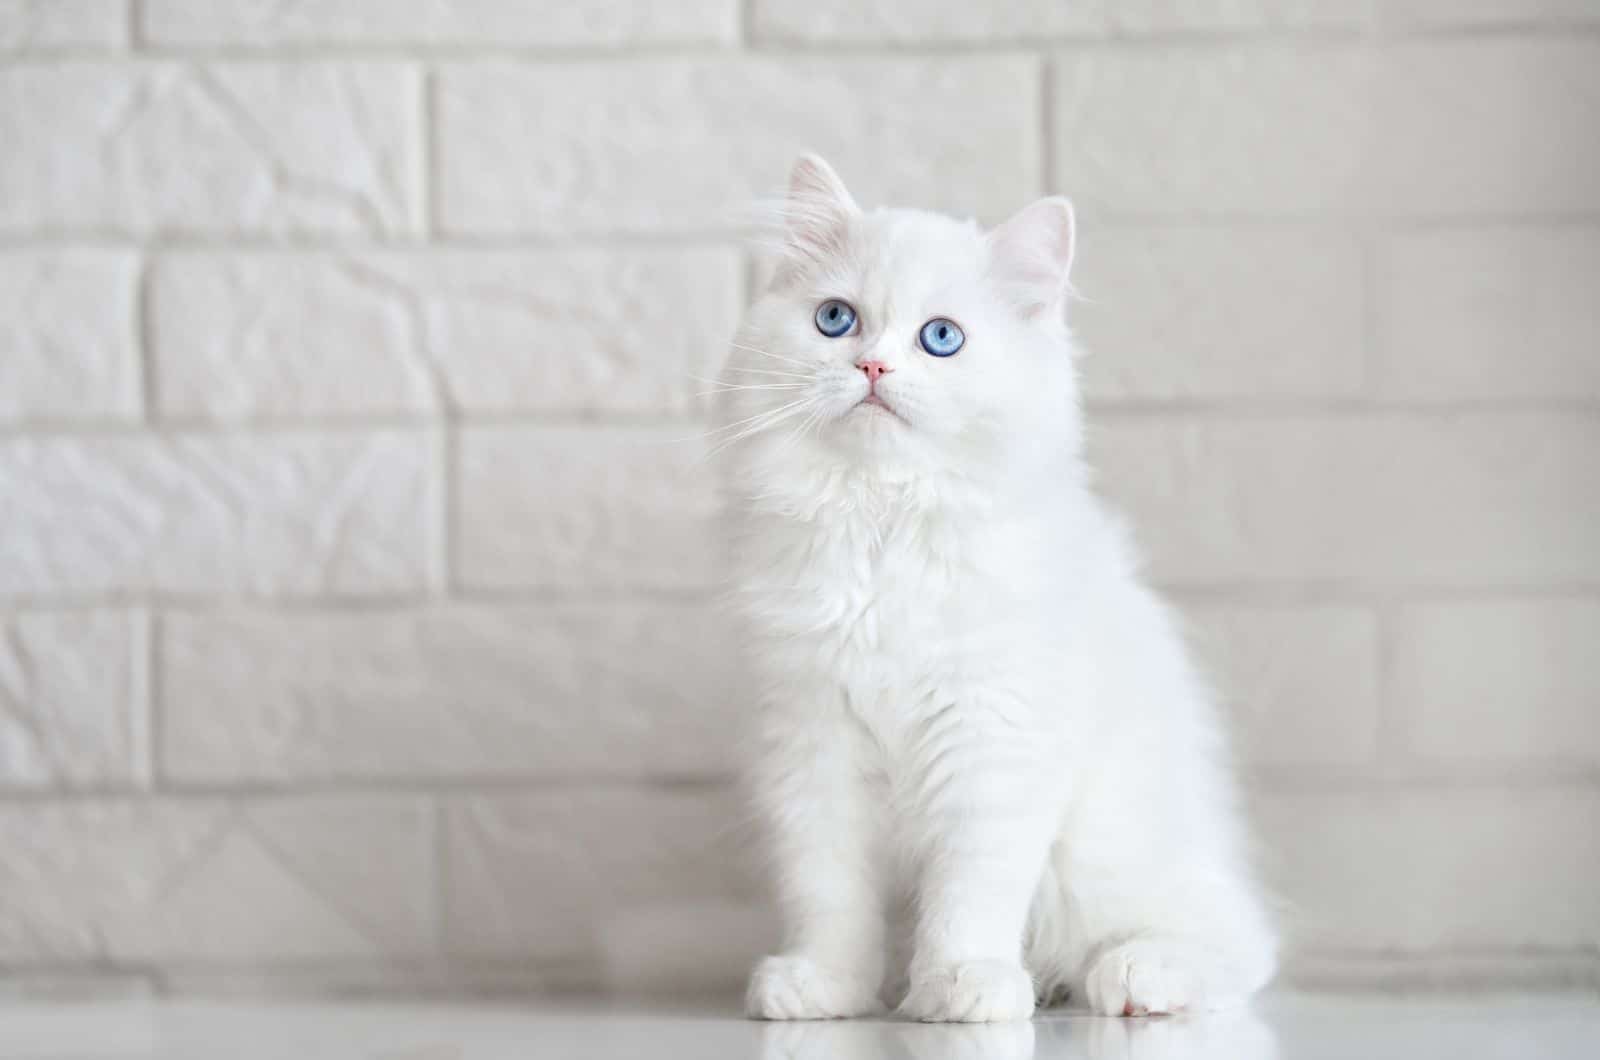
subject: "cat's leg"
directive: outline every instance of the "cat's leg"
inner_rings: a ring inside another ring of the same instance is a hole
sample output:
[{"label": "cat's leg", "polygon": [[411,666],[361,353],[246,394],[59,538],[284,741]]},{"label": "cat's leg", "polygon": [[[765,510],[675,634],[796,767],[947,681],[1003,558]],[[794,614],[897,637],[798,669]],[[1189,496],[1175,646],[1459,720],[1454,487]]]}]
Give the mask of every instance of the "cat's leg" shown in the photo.
[{"label": "cat's leg", "polygon": [[1053,857],[1063,896],[1068,957],[1078,997],[1098,1014],[1129,1015],[1227,1007],[1243,1001],[1270,979],[1276,960],[1275,934],[1248,863],[1248,838],[1228,762],[1222,722],[1203,681],[1196,676],[1172,617],[1153,595],[1130,582],[1102,601],[1103,622],[1086,628],[1084,680],[1071,682],[1066,700],[1094,721],[1078,728],[1087,738],[1077,744],[1073,788]]},{"label": "cat's leg", "polygon": [[1244,1004],[1271,976],[1272,962],[1270,952],[1250,950],[1251,943],[1222,939],[1207,933],[1190,934],[1169,931],[1134,936],[1100,947],[1085,976],[1084,997],[1096,1014],[1130,1016],[1224,1009]]},{"label": "cat's leg", "polygon": [[1025,939],[1025,963],[1033,979],[1037,1006],[1041,1008],[1064,1006],[1072,1000],[1074,975],[1077,969],[1071,958],[1071,939],[1062,884],[1057,871],[1058,860],[1053,849],[1034,893]]},{"label": "cat's leg", "polygon": [[896,1008],[909,992],[909,969],[914,953],[916,906],[915,894],[902,893],[891,896],[887,912],[886,976],[880,995],[886,1006]]},{"label": "cat's leg", "polygon": [[864,779],[861,743],[838,711],[829,709],[834,697],[820,692],[818,698],[789,711],[775,706],[763,731],[751,778],[770,838],[776,896],[784,929],[783,951],[762,960],[752,974],[745,999],[748,1016],[763,1019],[826,1019],[880,1012],[879,990],[884,970],[883,874],[880,821],[881,795],[875,800]]},{"label": "cat's leg", "polygon": [[1229,850],[1181,849],[1164,849],[1141,842],[1129,828],[1121,837],[1098,832],[1072,838],[1070,866],[1065,874],[1070,918],[1083,934],[1077,939],[1080,994],[1091,1010],[1103,1015],[1140,1015],[1226,1008],[1243,1003],[1270,978],[1275,968],[1276,940],[1252,882]]},{"label": "cat's leg", "polygon": [[1030,906],[1058,818],[1042,742],[1030,728],[1007,720],[1007,704],[994,706],[970,699],[936,714],[927,724],[910,766],[915,785],[902,802],[918,875],[919,896],[909,991],[898,1010],[905,1016],[926,1021],[979,1022],[1028,1018],[1034,1009],[1035,987],[1022,962],[1023,937]]}]

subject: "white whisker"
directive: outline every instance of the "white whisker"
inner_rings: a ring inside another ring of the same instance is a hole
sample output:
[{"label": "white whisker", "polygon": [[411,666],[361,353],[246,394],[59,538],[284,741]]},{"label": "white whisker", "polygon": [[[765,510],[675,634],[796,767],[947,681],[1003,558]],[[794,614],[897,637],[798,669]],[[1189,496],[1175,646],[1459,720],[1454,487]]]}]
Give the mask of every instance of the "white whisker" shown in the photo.
[{"label": "white whisker", "polygon": [[750,419],[757,420],[737,433],[721,441],[705,453],[701,460],[707,459],[731,445],[746,438],[769,429],[801,413],[810,399],[801,398],[777,409]]},{"label": "white whisker", "polygon": [[753,384],[745,385],[723,384],[711,389],[697,392],[695,396],[705,396],[715,394],[742,391],[783,390],[806,389],[809,384],[791,383],[771,383],[767,384]]},{"label": "white whisker", "polygon": [[748,374],[806,379],[812,379],[816,378],[816,373],[803,373],[769,369],[752,368],[730,365],[725,367],[725,371],[735,371]]},{"label": "white whisker", "polygon": [[712,429],[702,433],[671,440],[675,442],[704,441],[724,432],[738,428],[757,420],[783,412],[801,405],[808,399],[798,398],[774,409],[766,410],[756,414]]},{"label": "white whisker", "polygon": [[814,366],[798,359],[772,353],[768,351],[736,342],[731,342],[730,345],[734,348],[757,354],[779,361],[786,362],[804,369],[811,370]]},{"label": "white whisker", "polygon": [[785,446],[786,451],[803,441],[810,428],[815,424],[819,423],[822,417],[823,409],[819,407],[813,409],[790,435]]},{"label": "white whisker", "polygon": [[736,389],[797,389],[809,387],[811,382],[771,381],[745,382],[711,378],[699,376],[689,376],[695,381],[709,386],[718,387],[731,390]]},{"label": "white whisker", "polygon": [[790,410],[805,403],[807,398],[798,398],[785,404],[733,422],[717,428],[702,437],[706,437],[739,427],[757,420]]}]

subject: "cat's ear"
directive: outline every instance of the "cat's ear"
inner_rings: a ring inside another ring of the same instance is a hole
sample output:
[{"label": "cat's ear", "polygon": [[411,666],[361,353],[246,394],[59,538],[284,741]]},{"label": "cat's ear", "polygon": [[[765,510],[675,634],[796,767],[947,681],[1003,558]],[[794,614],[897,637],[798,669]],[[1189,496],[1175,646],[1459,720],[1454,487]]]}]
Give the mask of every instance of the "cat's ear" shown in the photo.
[{"label": "cat's ear", "polygon": [[787,198],[783,208],[784,242],[786,252],[795,265],[826,260],[842,251],[849,222],[860,214],[859,208],[841,180],[827,162],[812,153],[798,157],[791,171]]},{"label": "cat's ear", "polygon": [[991,267],[995,280],[1027,317],[1049,312],[1059,314],[1069,291],[1069,275],[1074,253],[1075,233],[1074,211],[1069,201],[1061,197],[1049,197],[1033,202],[988,234]]}]

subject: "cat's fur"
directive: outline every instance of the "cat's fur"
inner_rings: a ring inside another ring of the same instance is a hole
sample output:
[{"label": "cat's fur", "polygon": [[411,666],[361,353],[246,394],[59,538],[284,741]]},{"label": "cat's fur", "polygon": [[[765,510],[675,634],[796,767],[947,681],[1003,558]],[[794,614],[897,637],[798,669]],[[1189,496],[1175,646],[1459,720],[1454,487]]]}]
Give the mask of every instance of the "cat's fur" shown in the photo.
[{"label": "cat's fur", "polygon": [[[1079,393],[1065,311],[1074,222],[1064,199],[1040,200],[994,231],[909,209],[861,211],[825,162],[807,156],[794,167],[775,277],[742,322],[729,365],[727,483],[735,599],[756,684],[750,778],[771,842],[785,946],[754,969],[746,1002],[751,1016],[775,1019],[844,1017],[877,1011],[881,997],[914,1019],[976,1021],[1019,1018],[1070,993],[1101,1014],[1159,1013],[1240,1002],[1274,971],[1275,938],[1249,870],[1218,714],[1166,606],[1142,583],[1129,537],[1091,491],[1083,460]],[[966,331],[965,347],[942,360],[918,348],[918,329],[931,317],[951,317]],[[847,300],[860,315],[856,332],[831,340],[817,331],[812,314],[828,298]],[[887,364],[877,391],[894,412],[868,405],[864,358]]]}]

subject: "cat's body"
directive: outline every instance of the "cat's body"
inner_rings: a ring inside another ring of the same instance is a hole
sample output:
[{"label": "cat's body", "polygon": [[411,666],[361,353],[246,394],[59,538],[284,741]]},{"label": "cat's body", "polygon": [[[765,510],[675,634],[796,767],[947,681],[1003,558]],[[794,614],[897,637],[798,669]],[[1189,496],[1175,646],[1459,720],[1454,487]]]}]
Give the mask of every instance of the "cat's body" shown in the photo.
[{"label": "cat's body", "polygon": [[[749,776],[770,837],[787,942],[752,975],[748,1011],[765,1018],[820,1018],[873,1012],[881,993],[917,1019],[978,1020],[1026,1017],[1036,1001],[1074,994],[1105,1014],[1168,1011],[1240,1000],[1272,973],[1274,941],[1248,872],[1216,714],[1164,606],[1141,584],[1126,536],[1088,489],[1073,363],[1060,313],[1070,255],[1071,213],[1048,199],[986,237],[972,226],[902,210],[861,214],[823,163],[803,159],[794,176],[787,247],[772,288],[752,309],[736,343],[729,407],[750,433],[728,449],[735,594],[758,687]],[[956,322],[966,341],[951,355],[929,356],[918,331],[928,321]],[[831,298],[848,302],[850,330],[829,339],[821,315]]]}]

